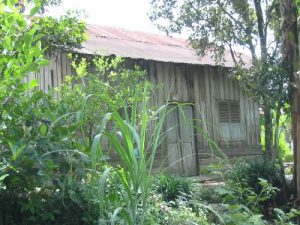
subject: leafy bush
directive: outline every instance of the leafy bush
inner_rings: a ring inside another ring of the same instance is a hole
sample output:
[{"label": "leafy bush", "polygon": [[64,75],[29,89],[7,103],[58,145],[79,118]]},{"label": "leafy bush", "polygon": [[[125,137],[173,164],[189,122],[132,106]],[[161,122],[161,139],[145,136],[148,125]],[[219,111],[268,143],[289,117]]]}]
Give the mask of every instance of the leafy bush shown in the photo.
[{"label": "leafy bush", "polygon": [[[0,51],[4,53],[0,61],[0,143],[0,198],[2,203],[0,207],[0,224],[53,224],[57,223],[64,224],[94,224],[95,218],[94,205],[84,199],[82,183],[86,176],[85,169],[89,162],[88,157],[77,149],[76,145],[79,141],[75,134],[79,124],[75,116],[69,116],[56,100],[52,94],[46,94],[37,90],[37,81],[33,80],[28,84],[22,82],[28,74],[37,72],[40,66],[47,64],[47,60],[43,59],[44,50],[41,43],[43,35],[37,32],[41,25],[34,23],[29,24],[28,20],[20,13],[17,7],[17,1],[0,1],[0,21],[1,25],[0,38]],[[37,4],[32,12],[32,17],[39,8]]]},{"label": "leafy bush", "polygon": [[[228,224],[232,225],[257,224],[267,224],[263,216],[255,207],[259,206],[260,197],[250,189],[245,190],[240,188],[239,186],[235,187],[228,186],[210,187],[201,187],[197,186],[199,187],[193,189],[191,201],[195,204],[200,204],[200,207],[205,208],[207,212],[206,214],[208,219],[211,223],[209,224]],[[262,196],[266,196],[264,193]],[[265,189],[268,190],[267,186]]]},{"label": "leafy bush", "polygon": [[154,189],[157,193],[162,195],[162,199],[167,202],[171,201],[175,201],[177,198],[182,197],[186,197],[190,195],[191,193],[191,181],[187,178],[174,175],[169,175],[161,174],[157,176],[156,175],[153,187]]},{"label": "leafy bush", "polygon": [[[12,13],[6,13],[6,4],[0,3],[1,40],[0,51],[7,53],[0,60],[0,157],[0,198],[2,202],[0,209],[0,224],[93,224],[97,222],[99,215],[99,182],[95,189],[93,178],[96,164],[98,171],[101,175],[105,174],[103,168],[105,164],[102,157],[95,158],[98,154],[98,148],[92,152],[92,139],[101,129],[101,120],[109,110],[117,112],[126,107],[126,102],[132,102],[133,95],[139,88],[138,80],[145,74],[136,68],[131,70],[123,68],[121,59],[98,59],[94,60],[96,71],[92,74],[87,69],[88,65],[83,63],[75,66],[78,75],[72,77],[68,77],[66,83],[58,89],[59,95],[58,99],[53,95],[54,90],[47,94],[37,90],[38,81],[34,80],[29,84],[23,83],[24,78],[30,74],[38,71],[39,67],[47,63],[43,55],[45,51],[42,46],[48,47],[74,45],[84,39],[81,35],[84,30],[84,23],[77,24],[75,19],[64,17],[61,25],[59,21],[46,18],[36,19],[29,25],[24,17],[15,6],[16,1],[12,0],[7,7],[11,8]],[[123,176],[128,176],[128,170],[120,169],[114,172],[114,179],[118,179],[114,185],[119,192],[118,182],[123,181]],[[63,34],[58,33],[62,30],[75,25],[78,26]],[[60,28],[52,35],[48,35],[51,27]],[[120,201],[120,205],[124,206],[128,202]],[[135,194],[139,196],[139,190],[135,189]],[[121,193],[127,194],[124,187]],[[91,191],[86,187],[94,187]],[[124,119],[118,118],[117,123]],[[67,39],[67,35],[74,36]],[[135,202],[140,205],[140,200]],[[145,83],[141,82],[142,88]],[[143,175],[149,171],[145,170]],[[90,170],[92,164],[93,171]]]},{"label": "leafy bush", "polygon": [[118,57],[112,58],[96,57],[90,63],[84,58],[78,59],[77,57],[73,57],[73,67],[76,73],[71,76],[67,76],[65,81],[61,87],[57,88],[60,97],[59,102],[61,106],[68,112],[80,112],[79,116],[81,121],[81,129],[78,129],[77,135],[92,140],[100,131],[99,129],[101,121],[106,113],[116,111],[120,112],[124,119],[130,119],[130,115],[125,115],[130,111],[126,108],[131,106],[134,97],[141,101],[143,97],[143,90],[144,86],[147,82],[145,79],[145,72],[138,67],[136,67],[129,69],[125,67],[123,58]]},{"label": "leafy bush", "polygon": [[300,215],[300,211],[295,209],[290,209],[290,211],[286,212],[278,208],[275,208],[274,211],[276,215],[276,219],[274,221],[276,225],[290,225],[297,224],[296,220]]},{"label": "leafy bush", "polygon": [[259,179],[258,183],[260,191],[259,193],[256,193],[252,188],[248,186],[241,186],[240,184],[230,185],[223,187],[216,188],[215,191],[219,193],[222,197],[222,201],[226,204],[239,205],[243,205],[251,210],[256,213],[261,213],[262,211],[262,204],[273,197],[277,190],[265,180],[261,179]]},{"label": "leafy bush", "polygon": [[175,208],[173,204],[166,203],[162,200],[161,195],[157,195],[153,192],[149,200],[149,205],[148,209],[146,213],[145,224],[148,225],[158,225],[181,224],[191,224],[206,225],[211,224],[207,217],[207,211],[202,208],[204,207],[199,207],[195,209],[186,201],[179,201]]},{"label": "leafy bush", "polygon": [[283,184],[281,178],[281,174],[279,166],[273,162],[263,159],[256,159],[250,161],[240,160],[234,165],[233,169],[226,174],[226,180],[228,184],[239,184],[244,187],[248,187],[252,188],[255,193],[260,193],[262,187],[259,183],[260,178],[265,180],[273,186],[280,190]]},{"label": "leafy bush", "polygon": [[214,210],[217,210],[219,214],[222,219],[222,223],[224,224],[241,225],[267,225],[268,223],[267,221],[263,219],[263,215],[261,214],[252,212],[250,209],[245,206],[241,204],[231,204],[233,205],[227,204],[222,204],[224,205],[220,205]]},{"label": "leafy bush", "polygon": [[[99,184],[99,189],[100,215],[103,222],[120,220],[124,223],[129,224],[143,224],[148,205],[148,199],[151,188],[151,174],[156,152],[161,141],[161,135],[164,119],[166,115],[166,107],[162,107],[155,112],[149,112],[149,85],[145,82],[142,92],[142,101],[140,98],[140,91],[138,88],[134,91],[130,101],[124,105],[123,117],[117,108],[113,108],[112,113],[108,113],[102,120],[102,128],[99,133],[95,136],[92,147],[92,160],[93,170],[97,173],[97,163],[101,160],[101,156],[107,153],[102,147],[103,136],[108,139],[109,146],[117,154],[119,166],[110,165],[115,173],[112,177],[110,168],[104,171]],[[105,194],[105,190],[110,187],[105,184],[108,179],[120,189],[120,201],[115,204],[109,200]],[[104,210],[108,207],[114,208],[112,216]],[[113,129],[107,126],[108,119],[112,125]],[[150,126],[152,134],[150,137],[147,136]],[[128,99],[123,100],[128,102]]]},{"label": "leafy bush", "polygon": [[[267,218],[272,217],[272,208],[276,207],[282,203],[282,196],[283,182],[281,178],[281,172],[279,166],[269,161],[262,159],[257,159],[252,161],[248,161],[240,160],[234,165],[233,170],[229,171],[226,175],[226,182],[229,188],[230,192],[234,191],[233,196],[238,196],[238,198],[234,197],[239,201],[237,203],[245,205],[255,212],[263,213]],[[250,201],[254,199],[256,201]]]}]

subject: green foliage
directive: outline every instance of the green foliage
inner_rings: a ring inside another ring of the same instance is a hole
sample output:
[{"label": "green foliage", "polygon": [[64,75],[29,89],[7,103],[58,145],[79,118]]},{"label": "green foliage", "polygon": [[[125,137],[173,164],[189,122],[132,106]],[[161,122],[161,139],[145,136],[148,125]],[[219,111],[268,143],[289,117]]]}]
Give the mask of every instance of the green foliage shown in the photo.
[{"label": "green foliage", "polygon": [[263,209],[263,203],[272,198],[276,193],[278,189],[273,187],[272,185],[265,180],[261,179],[258,179],[256,187],[260,190],[256,192],[251,187],[243,185],[241,185],[238,183],[234,185],[233,184],[226,186],[228,187],[221,188],[217,188],[216,190],[222,197],[223,201],[225,204],[236,205],[240,205],[244,207],[248,208],[254,213],[261,213]]},{"label": "green foliage", "polygon": [[[281,113],[278,126],[279,126],[278,138],[279,152],[279,156],[282,157],[282,161],[289,162],[293,161],[293,153],[291,147],[291,119],[289,113],[284,112],[286,113]],[[264,151],[265,147],[265,128],[263,119],[262,117],[260,122],[261,138],[261,145]],[[273,138],[273,143],[275,140],[275,128],[273,128],[274,137]],[[274,110],[272,113],[274,114],[273,118],[276,116]],[[275,123],[275,121],[272,122]]]},{"label": "green foliage", "polygon": [[41,35],[40,40],[44,49],[45,47],[49,53],[54,50],[65,51],[69,51],[75,48],[80,49],[81,47],[81,43],[86,40],[86,34],[85,36],[86,27],[85,23],[81,20],[80,20],[79,16],[75,14],[69,13],[69,14],[62,16],[58,19],[53,18],[48,16],[49,17],[35,17],[31,19],[31,26],[35,27],[38,34]]},{"label": "green foliage", "polygon": [[188,178],[176,176],[177,175],[167,175],[161,174],[156,177],[154,182],[154,186],[153,186],[156,193],[161,194],[163,200],[167,202],[171,201],[175,201],[178,198],[182,197],[186,197],[191,194],[191,182]]},{"label": "green foliage", "polygon": [[273,105],[273,108],[276,108],[274,104],[275,103],[282,107],[283,107],[286,102],[288,102],[288,94],[291,88],[288,84],[289,82],[289,78],[284,70],[280,65],[277,58],[271,57],[266,58],[268,59],[253,62],[253,66],[249,68],[243,68],[239,67],[230,75],[237,79],[243,86],[244,90],[246,90],[248,95],[252,97],[262,105],[266,104]]},{"label": "green foliage", "polygon": [[[75,59],[74,68],[77,74],[66,78],[65,83],[55,91],[51,90],[49,95],[37,89],[38,82],[34,80],[27,84],[22,82],[27,75],[36,71],[48,62],[44,59],[45,49],[58,48],[69,49],[75,47],[85,38],[81,36],[84,29],[84,24],[75,19],[65,17],[58,21],[50,18],[35,18],[30,25],[21,12],[15,0],[0,1],[0,49],[2,53],[0,63],[0,224],[73,224],[186,224],[212,224],[207,215],[209,210],[216,216],[216,221],[229,224],[264,224],[260,214],[256,213],[257,206],[253,202],[261,202],[272,195],[275,189],[264,180],[259,180],[259,192],[254,191],[248,186],[243,187],[239,185],[230,189],[218,189],[218,195],[223,197],[221,204],[222,211],[201,203],[196,191],[185,178],[162,176],[156,180],[157,184],[155,188],[161,195],[151,192],[153,187],[151,174],[156,152],[163,138],[161,134],[168,107],[163,106],[155,112],[149,111],[149,85],[144,79],[144,72],[138,68],[128,69],[120,58],[96,58],[91,65],[84,59],[79,60]],[[51,1],[37,3],[31,10],[32,17],[41,10],[43,6]],[[110,152],[114,152],[118,159],[118,165],[110,162]],[[280,213],[280,220],[285,221],[284,215]],[[213,198],[214,203],[218,201],[218,196]],[[250,212],[246,205],[255,212]],[[7,8],[12,12],[6,13]]]},{"label": "green foliage", "polygon": [[263,219],[263,215],[261,214],[254,213],[245,206],[241,204],[231,204],[233,205],[227,204],[225,204],[220,206],[219,211],[220,209],[220,215],[222,218],[224,222],[224,224],[241,225],[265,225],[269,223],[267,221]]},{"label": "green foliage", "polygon": [[[85,176],[84,169],[89,162],[88,157],[77,150],[75,144],[78,140],[74,134],[77,124],[73,117],[65,117],[65,113],[52,94],[46,94],[36,89],[37,81],[33,80],[29,84],[23,83],[23,79],[30,73],[36,72],[41,66],[47,63],[43,56],[44,52],[41,42],[43,36],[36,32],[39,28],[37,24],[28,24],[28,20],[20,13],[15,1],[7,1],[7,6],[1,0],[0,7],[1,39],[0,50],[3,54],[0,60],[0,99],[1,103],[0,110],[1,114],[0,121],[0,145],[1,165],[0,172],[1,182],[0,198],[2,203],[0,207],[0,224],[53,224],[53,221],[66,224],[93,224],[93,211],[88,209],[89,203],[82,197],[83,189],[81,182]],[[71,209],[75,214],[73,215],[67,208]],[[5,12],[10,9],[10,13]]]},{"label": "green foliage", "polygon": [[158,225],[181,224],[193,224],[206,225],[211,224],[207,217],[207,212],[204,208],[200,207],[196,209],[189,204],[188,202],[182,201],[174,206],[167,203],[163,201],[159,195],[152,194],[149,200],[149,206],[146,214],[145,225]]},{"label": "green foliage", "polygon": [[[189,1],[161,0],[151,0],[151,6],[150,17],[152,21],[156,22],[159,28],[170,33],[178,33],[182,31],[187,31],[189,35],[192,44],[202,55],[213,49],[219,58],[223,55],[225,48],[231,49],[235,45],[241,46],[250,50],[253,58],[258,58],[255,51],[257,51],[256,46],[262,47],[265,38],[271,38],[267,37],[266,33],[271,31],[265,29],[262,34],[258,28],[258,23],[262,23],[263,26],[267,27],[271,30],[278,30],[279,27],[278,22],[280,20],[279,1],[271,2],[255,1],[255,4],[247,0],[231,1],[233,0],[193,0]],[[237,53],[235,56],[238,63],[240,59]],[[272,50],[278,51],[275,46]],[[273,37],[276,40],[277,34]],[[261,6],[261,12],[258,10]],[[274,41],[268,39],[267,41]]]},{"label": "green foliage", "polygon": [[146,82],[145,77],[145,72],[140,69],[137,66],[131,69],[125,67],[124,60],[118,57],[114,58],[107,58],[101,57],[95,58],[89,63],[85,58],[79,59],[75,57],[73,63],[73,67],[77,75],[67,76],[65,82],[61,87],[57,88],[58,93],[60,97],[60,105],[64,108],[66,112],[78,111],[82,110],[78,117],[80,117],[81,123],[81,130],[79,131],[83,137],[88,137],[91,141],[99,132],[100,121],[107,112],[117,111],[121,112],[128,118],[126,107],[132,103],[134,97],[140,100],[143,98],[143,88]]},{"label": "green foliage", "polygon": [[298,216],[299,218],[300,212],[300,211],[295,209],[291,209],[290,211],[286,213],[282,210],[278,208],[275,208],[274,211],[276,213],[276,217],[275,224],[278,225],[291,225],[296,224],[296,220]]},{"label": "green foliage", "polygon": [[[142,90],[142,100],[140,97],[140,92],[139,88],[135,89],[132,96],[132,100],[127,104],[124,105],[124,119],[120,114],[118,108],[113,108],[112,113],[108,114],[113,125],[114,129],[106,129],[107,117],[105,116],[102,121],[103,126],[98,135],[95,136],[92,151],[93,154],[99,157],[93,157],[92,165],[95,170],[97,162],[101,161],[101,157],[105,152],[101,145],[103,137],[107,137],[109,145],[116,152],[121,170],[114,170],[115,172],[113,179],[109,179],[111,173],[111,169],[107,169],[101,176],[99,183],[99,193],[100,223],[106,224],[109,221],[115,221],[119,219],[127,224],[143,224],[148,205],[148,198],[150,193],[151,183],[151,175],[154,158],[159,145],[161,141],[161,134],[166,111],[166,107],[163,107],[153,114],[149,110],[149,87],[146,82]],[[105,184],[108,179],[121,189],[120,200],[115,204],[109,201],[104,194],[106,189],[110,187]],[[150,124],[154,128],[150,137],[146,137]],[[112,215],[105,209],[113,207],[114,212]],[[123,100],[127,103],[127,98]]]},{"label": "green foliage", "polygon": [[226,197],[225,200],[232,200],[237,201],[236,204],[242,204],[248,207],[251,211],[259,213],[263,213],[265,216],[270,217],[270,208],[274,207],[275,204],[280,205],[283,203],[283,182],[281,178],[281,172],[279,166],[267,160],[263,160],[255,159],[257,160],[248,161],[242,160],[237,162],[232,171],[229,171],[226,176],[229,189],[229,191],[232,195],[232,197]]},{"label": "green foliage", "polygon": [[189,225],[193,224],[202,225],[206,225],[210,224],[207,219],[205,214],[203,211],[197,212],[193,212],[191,208],[189,208],[183,205],[180,205],[178,209],[170,211],[170,224],[179,225]]},{"label": "green foliage", "polygon": [[281,183],[280,168],[272,162],[262,159],[256,159],[247,161],[242,159],[237,161],[232,170],[226,174],[227,182],[230,184],[235,184],[239,183],[243,185],[248,186],[252,188],[256,191],[260,191],[261,190],[257,187],[259,179],[261,178],[266,180],[274,186],[279,188],[281,187]]}]

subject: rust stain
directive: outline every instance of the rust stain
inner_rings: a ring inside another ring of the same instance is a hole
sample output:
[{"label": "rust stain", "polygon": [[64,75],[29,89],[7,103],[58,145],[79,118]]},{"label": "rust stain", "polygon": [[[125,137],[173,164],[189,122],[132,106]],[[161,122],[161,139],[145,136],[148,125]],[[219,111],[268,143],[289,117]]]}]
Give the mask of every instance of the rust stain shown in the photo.
[{"label": "rust stain", "polygon": [[[213,51],[200,58],[196,53],[195,50],[189,47],[187,41],[183,39],[148,33],[137,31],[131,31],[123,29],[102,26],[94,25],[88,25],[87,28],[88,40],[83,44],[83,48],[77,50],[79,53],[100,55],[105,56],[114,55],[127,58],[151,60],[155,61],[177,63],[181,63],[199,65],[210,65],[212,66],[221,65],[216,63],[213,57]],[[234,67],[234,63],[229,51],[225,51],[224,61],[222,62],[222,66],[227,67]],[[250,57],[244,55],[243,57],[249,66],[251,62]]]}]

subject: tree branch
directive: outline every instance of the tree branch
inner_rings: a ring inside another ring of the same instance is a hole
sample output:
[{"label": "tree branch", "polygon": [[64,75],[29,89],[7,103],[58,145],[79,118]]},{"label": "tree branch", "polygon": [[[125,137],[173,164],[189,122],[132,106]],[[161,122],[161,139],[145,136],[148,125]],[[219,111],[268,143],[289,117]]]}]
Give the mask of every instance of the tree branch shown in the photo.
[{"label": "tree branch", "polygon": [[[271,19],[271,15],[272,11],[275,9],[276,1],[278,0],[273,0],[273,1],[270,7],[268,9],[267,7],[266,14],[266,21],[264,27],[264,32],[267,33],[267,29],[272,18]],[[266,4],[267,6],[267,3]]]},{"label": "tree branch", "polygon": [[267,56],[266,37],[266,35],[264,31],[264,21],[263,14],[261,6],[261,1],[259,0],[254,0],[255,12],[256,12],[257,20],[257,24],[259,36],[261,52],[261,55],[262,59],[265,59]]}]

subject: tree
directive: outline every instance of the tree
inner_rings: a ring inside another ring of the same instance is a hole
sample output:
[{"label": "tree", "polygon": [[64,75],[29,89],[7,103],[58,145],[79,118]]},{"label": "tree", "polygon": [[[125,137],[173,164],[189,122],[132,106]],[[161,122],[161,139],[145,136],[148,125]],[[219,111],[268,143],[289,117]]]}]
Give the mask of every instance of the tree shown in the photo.
[{"label": "tree", "polygon": [[290,100],[292,107],[291,113],[292,117],[292,135],[294,146],[294,175],[295,193],[298,199],[300,196],[300,164],[299,160],[300,154],[300,93],[300,84],[299,69],[300,71],[299,62],[299,45],[298,40],[297,17],[297,4],[299,9],[300,1],[290,0],[281,0],[282,28],[282,54],[283,56],[282,65],[288,73],[289,78],[291,83],[292,89],[290,93]]},{"label": "tree", "polygon": [[[280,116],[280,110],[284,105],[287,100],[288,86],[287,84],[288,80],[285,71],[280,68],[280,39],[281,35],[280,28],[280,5],[278,0],[267,1],[259,0],[186,0],[182,1],[170,0],[151,0],[152,7],[150,14],[150,18],[157,23],[160,29],[164,30],[169,34],[184,31],[189,34],[189,40],[192,47],[196,48],[200,55],[212,50],[216,53],[216,59],[221,65],[223,53],[228,48],[236,65],[236,70],[233,74],[235,78],[240,80],[242,84],[250,95],[260,102],[264,111],[265,131],[265,142],[266,154],[271,160],[277,157],[271,147],[278,145],[272,142],[273,138],[272,115],[271,110],[275,108]],[[252,59],[252,64],[251,68],[244,68],[245,61],[240,53],[233,50],[237,47],[246,49],[250,52]],[[280,123],[277,117],[275,122]]]}]

